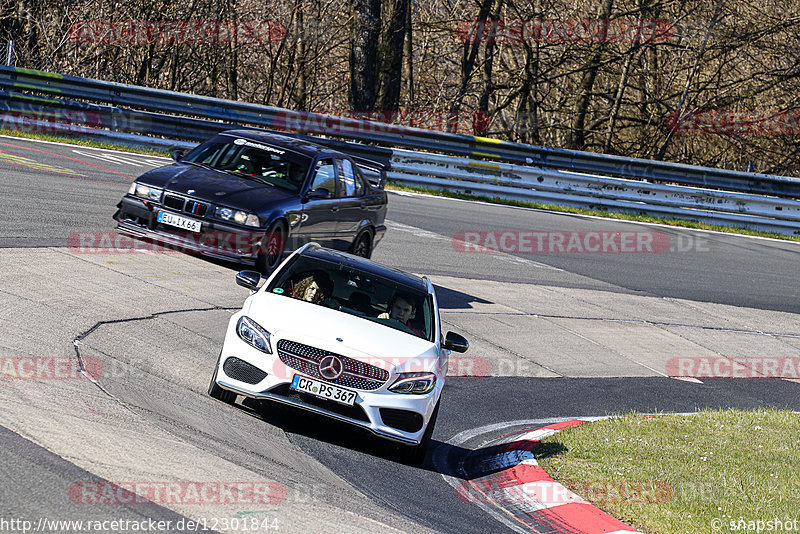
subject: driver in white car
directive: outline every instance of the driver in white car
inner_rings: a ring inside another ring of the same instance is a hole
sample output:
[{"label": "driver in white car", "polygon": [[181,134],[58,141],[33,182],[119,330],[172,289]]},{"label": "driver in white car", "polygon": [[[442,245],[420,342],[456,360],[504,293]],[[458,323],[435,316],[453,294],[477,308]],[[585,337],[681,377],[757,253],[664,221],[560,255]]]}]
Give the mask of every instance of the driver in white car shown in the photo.
[{"label": "driver in white car", "polygon": [[409,324],[409,320],[414,317],[416,309],[415,299],[407,293],[400,292],[395,294],[389,303],[388,311],[383,313],[378,316],[379,319],[393,319],[398,321],[414,332],[414,334],[420,337],[424,337],[424,333],[420,330]]}]

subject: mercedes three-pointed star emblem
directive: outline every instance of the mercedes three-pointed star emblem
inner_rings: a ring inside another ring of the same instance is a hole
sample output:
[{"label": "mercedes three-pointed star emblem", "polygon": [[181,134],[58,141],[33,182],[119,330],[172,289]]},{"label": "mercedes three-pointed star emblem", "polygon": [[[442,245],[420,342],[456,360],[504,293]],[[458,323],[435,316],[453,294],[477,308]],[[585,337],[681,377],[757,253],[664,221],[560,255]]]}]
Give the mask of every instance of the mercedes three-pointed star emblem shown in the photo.
[{"label": "mercedes three-pointed star emblem", "polygon": [[319,370],[321,376],[329,380],[333,380],[339,378],[343,371],[343,365],[341,360],[335,356],[326,356],[320,361]]}]

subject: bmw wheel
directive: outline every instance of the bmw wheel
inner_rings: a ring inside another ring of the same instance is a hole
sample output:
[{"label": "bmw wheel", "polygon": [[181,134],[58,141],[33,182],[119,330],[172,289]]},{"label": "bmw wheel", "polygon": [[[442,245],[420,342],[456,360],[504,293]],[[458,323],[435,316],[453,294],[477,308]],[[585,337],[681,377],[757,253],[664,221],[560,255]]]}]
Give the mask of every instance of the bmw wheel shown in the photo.
[{"label": "bmw wheel", "polygon": [[271,274],[281,261],[286,241],[286,234],[283,224],[279,222],[274,222],[269,227],[266,233],[257,257],[256,263],[256,267],[258,271],[265,275]]},{"label": "bmw wheel", "polygon": [[371,257],[372,249],[372,238],[370,230],[363,230],[357,237],[352,246],[351,250],[354,255],[369,259]]}]

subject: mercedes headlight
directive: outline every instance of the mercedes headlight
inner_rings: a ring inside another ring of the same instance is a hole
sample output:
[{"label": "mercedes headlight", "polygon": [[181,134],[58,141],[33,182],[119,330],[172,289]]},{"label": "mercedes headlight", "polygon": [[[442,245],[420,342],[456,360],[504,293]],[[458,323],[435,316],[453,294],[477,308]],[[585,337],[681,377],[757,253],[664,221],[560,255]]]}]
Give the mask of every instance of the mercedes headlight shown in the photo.
[{"label": "mercedes headlight", "polygon": [[243,315],[239,320],[237,324],[237,333],[241,339],[258,350],[268,354],[272,354],[270,343],[270,334],[253,320]]},{"label": "mercedes headlight", "polygon": [[415,372],[413,373],[401,373],[395,382],[388,389],[394,393],[423,395],[429,393],[435,388],[436,382],[436,374],[428,372]]}]

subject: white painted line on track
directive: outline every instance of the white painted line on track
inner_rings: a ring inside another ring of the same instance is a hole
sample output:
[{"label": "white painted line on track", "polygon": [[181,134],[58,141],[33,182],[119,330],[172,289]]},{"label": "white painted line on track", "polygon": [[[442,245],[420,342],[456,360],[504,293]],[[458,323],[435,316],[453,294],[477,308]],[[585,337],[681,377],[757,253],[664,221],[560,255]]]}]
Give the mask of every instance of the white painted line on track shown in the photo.
[{"label": "white painted line on track", "polygon": [[[72,152],[83,156],[98,159],[108,163],[112,163],[118,165],[130,165],[138,167],[147,166],[158,167],[163,166],[163,162],[159,160],[141,159],[135,160],[123,157],[114,153],[105,152],[94,154],[81,150],[73,149]],[[140,156],[143,158],[146,156]]]},{"label": "white painted line on track", "polygon": [[171,161],[169,157],[164,157],[151,154],[145,154],[121,150],[107,148],[83,146],[79,144],[37,139],[6,135],[0,135],[0,138],[6,139],[44,144],[54,145],[73,148],[78,147],[84,150],[103,151],[115,154],[127,154],[132,156],[145,157],[151,158],[155,160]]},{"label": "white painted line on track", "polygon": [[[403,232],[413,234],[414,236],[441,242],[446,242],[448,246],[452,246],[454,242],[452,238],[416,227],[389,220],[385,221],[386,226],[396,232]],[[491,256],[505,262],[519,265],[523,265],[561,272],[565,272],[564,270],[553,266],[498,251],[491,254]]]}]

